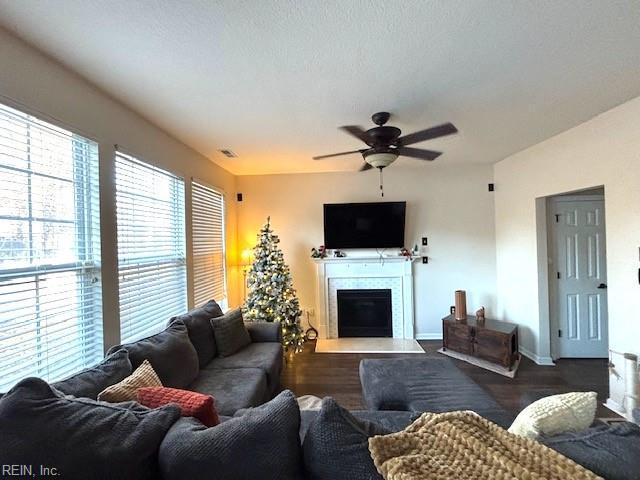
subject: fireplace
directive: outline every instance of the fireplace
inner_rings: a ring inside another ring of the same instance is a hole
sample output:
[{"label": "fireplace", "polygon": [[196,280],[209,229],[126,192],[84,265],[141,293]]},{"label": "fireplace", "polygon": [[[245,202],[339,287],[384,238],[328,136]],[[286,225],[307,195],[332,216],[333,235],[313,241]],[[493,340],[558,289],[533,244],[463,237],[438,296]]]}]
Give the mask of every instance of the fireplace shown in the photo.
[{"label": "fireplace", "polygon": [[392,337],[392,289],[349,289],[347,290],[337,290],[338,337]]}]

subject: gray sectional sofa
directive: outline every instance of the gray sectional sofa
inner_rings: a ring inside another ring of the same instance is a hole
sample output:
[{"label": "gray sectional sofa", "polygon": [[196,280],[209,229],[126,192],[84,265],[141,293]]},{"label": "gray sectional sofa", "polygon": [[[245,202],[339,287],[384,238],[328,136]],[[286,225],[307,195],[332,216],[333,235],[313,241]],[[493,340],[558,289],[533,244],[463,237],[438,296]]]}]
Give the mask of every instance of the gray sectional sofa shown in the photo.
[{"label": "gray sectional sofa", "polygon": [[[488,394],[458,372],[449,359],[369,359],[362,362],[360,372],[367,411],[348,412],[330,398],[324,398],[321,411],[300,411],[292,391],[279,392],[283,357],[279,324],[247,323],[243,329],[238,310],[224,314],[214,301],[170,320],[164,331],[136,342],[113,347],[101,364],[51,385],[38,378],[26,378],[0,399],[0,465],[40,465],[56,469],[56,476],[73,479],[95,478],[137,480],[209,480],[222,479],[255,480],[380,480],[368,452],[368,437],[402,430],[419,416],[420,412],[470,408],[506,427],[511,419]],[[542,442],[611,480],[640,479],[640,428],[629,422],[612,427],[598,426],[581,433],[545,438]],[[222,424],[209,429],[192,417],[180,417],[180,410],[173,404],[150,410],[134,402],[112,404],[95,400],[100,391],[130,375],[146,359],[150,362],[164,385],[214,395]]]},{"label": "gray sectional sofa", "polygon": [[165,331],[133,343],[114,346],[109,350],[109,354],[123,349],[127,351],[134,371],[146,358],[150,361],[164,386],[185,389],[211,395],[215,398],[218,414],[231,416],[239,409],[257,406],[271,399],[280,389],[280,378],[283,362],[280,325],[275,323],[245,323],[251,342],[229,356],[221,356],[221,339],[216,339],[211,320],[239,314],[237,310],[224,314],[213,299],[205,305],[170,319]]}]

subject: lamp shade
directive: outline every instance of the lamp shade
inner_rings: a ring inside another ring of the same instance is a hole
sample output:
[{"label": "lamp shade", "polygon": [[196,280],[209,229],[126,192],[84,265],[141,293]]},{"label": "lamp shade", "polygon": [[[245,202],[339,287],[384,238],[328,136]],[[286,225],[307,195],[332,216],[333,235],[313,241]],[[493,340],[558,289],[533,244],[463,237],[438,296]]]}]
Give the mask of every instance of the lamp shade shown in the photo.
[{"label": "lamp shade", "polygon": [[248,248],[241,251],[241,253],[240,258],[241,262],[240,264],[244,266],[251,264],[252,256],[253,252],[252,249]]},{"label": "lamp shade", "polygon": [[365,161],[372,166],[376,168],[384,168],[388,166],[396,160],[398,156],[398,154],[394,152],[373,152],[365,156]]}]

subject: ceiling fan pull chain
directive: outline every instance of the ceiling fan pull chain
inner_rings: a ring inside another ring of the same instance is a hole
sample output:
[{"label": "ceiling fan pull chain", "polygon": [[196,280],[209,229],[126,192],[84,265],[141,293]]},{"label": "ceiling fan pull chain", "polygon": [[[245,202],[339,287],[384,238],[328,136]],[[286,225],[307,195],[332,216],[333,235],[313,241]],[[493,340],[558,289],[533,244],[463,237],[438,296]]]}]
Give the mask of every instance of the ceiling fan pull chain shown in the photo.
[{"label": "ceiling fan pull chain", "polygon": [[380,185],[381,197],[384,197],[383,182],[383,169],[381,168],[379,168],[380,176]]}]

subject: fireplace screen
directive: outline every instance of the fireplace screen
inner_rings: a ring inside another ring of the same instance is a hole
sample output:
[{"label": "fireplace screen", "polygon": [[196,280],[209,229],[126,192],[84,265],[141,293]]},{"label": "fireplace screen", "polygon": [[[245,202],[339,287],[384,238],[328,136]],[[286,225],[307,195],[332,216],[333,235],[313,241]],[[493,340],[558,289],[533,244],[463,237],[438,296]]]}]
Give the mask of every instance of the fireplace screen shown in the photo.
[{"label": "fireplace screen", "polygon": [[392,337],[392,326],[391,289],[350,289],[348,290],[337,290],[338,318],[338,337]]}]

